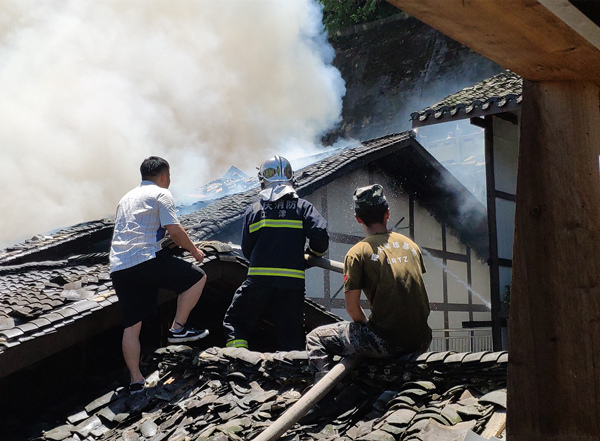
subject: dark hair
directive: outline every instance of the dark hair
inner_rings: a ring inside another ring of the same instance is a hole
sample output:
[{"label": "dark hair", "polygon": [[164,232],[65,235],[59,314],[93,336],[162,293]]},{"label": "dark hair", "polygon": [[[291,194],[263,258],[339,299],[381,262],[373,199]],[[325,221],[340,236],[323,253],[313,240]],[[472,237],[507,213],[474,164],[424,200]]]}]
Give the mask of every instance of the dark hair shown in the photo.
[{"label": "dark hair", "polygon": [[162,173],[166,171],[168,172],[170,168],[169,163],[164,159],[156,156],[152,156],[145,159],[142,163],[140,167],[140,171],[142,180],[152,180],[158,177]]},{"label": "dark hair", "polygon": [[384,224],[385,215],[388,211],[389,208],[387,202],[385,203],[371,206],[355,207],[355,213],[358,218],[368,227],[369,227],[373,224],[379,223]]}]

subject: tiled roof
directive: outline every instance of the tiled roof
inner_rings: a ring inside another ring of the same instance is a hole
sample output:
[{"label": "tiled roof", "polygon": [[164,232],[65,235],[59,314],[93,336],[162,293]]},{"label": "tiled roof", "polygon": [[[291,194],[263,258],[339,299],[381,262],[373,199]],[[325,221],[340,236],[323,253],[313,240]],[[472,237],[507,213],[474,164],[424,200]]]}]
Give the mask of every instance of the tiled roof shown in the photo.
[{"label": "tiled roof", "polygon": [[[413,142],[412,132],[403,132],[365,142],[354,147],[348,148],[295,172],[296,188],[299,195],[304,196],[331,182],[340,176],[358,168],[381,157],[408,146]],[[247,207],[258,199],[259,188],[254,188],[245,192],[223,198],[204,208],[192,213],[181,216],[180,221],[194,240],[205,240],[234,222],[241,219]]]},{"label": "tiled roof", "polygon": [[[20,265],[0,266],[0,377],[7,375],[28,364],[53,353],[105,329],[119,325],[121,314],[114,308],[109,308],[118,301],[108,271],[108,253],[97,253],[86,255],[73,256],[64,260],[25,263]],[[226,284],[218,277],[213,277],[206,289],[204,300],[208,301],[215,296],[229,300],[245,276],[245,270],[237,270],[237,265],[247,269],[247,261],[231,252],[218,253],[211,249],[205,249],[207,256],[201,265],[209,274],[211,270],[216,272],[233,271]],[[84,326],[82,319],[92,315],[94,326]],[[187,252],[183,259],[194,260]],[[74,328],[62,329],[65,325],[74,325]],[[39,351],[40,344],[45,350]],[[220,292],[213,295],[212,291]]]},{"label": "tiled roof", "polygon": [[84,256],[75,256],[66,260],[28,263],[19,265],[0,267],[0,349],[0,353],[6,349],[45,333],[56,332],[56,328],[72,322],[76,319],[115,302],[116,297],[111,289],[112,283],[108,273],[107,252]]},{"label": "tiled roof", "polygon": [[[112,231],[112,220],[103,220],[78,225],[61,230],[49,237],[32,240],[6,250],[0,257],[0,359],[3,353],[33,339],[54,334],[63,326],[100,311],[117,302],[108,273],[108,258],[106,252],[64,257],[78,249],[89,249],[100,243],[108,244]],[[346,174],[375,161],[392,175],[425,207],[455,230],[464,241],[486,257],[487,230],[483,206],[467,215],[457,209],[465,197],[471,199],[470,206],[479,206],[475,198],[414,140],[411,131],[375,139],[341,151],[296,172],[297,190],[302,197]],[[223,198],[205,208],[181,217],[181,222],[195,242],[206,241],[241,219],[247,206],[256,200],[258,188],[243,193]],[[318,305],[308,305],[319,314]],[[326,319],[335,321],[336,315]],[[326,311],[320,310],[320,315],[326,315]],[[206,262],[220,255],[217,253]]]},{"label": "tiled roof", "polygon": [[[306,352],[259,353],[237,348],[210,348],[202,352],[187,346],[170,346],[156,351],[151,368],[157,370],[147,378],[150,386],[142,393],[130,396],[123,388],[110,390],[90,403],[81,403],[66,420],[51,427],[36,439],[51,440],[78,439],[111,441],[130,440],[177,440],[220,441],[253,439],[297,401],[312,384],[312,375],[307,368]],[[506,352],[457,353],[437,352],[419,355],[407,360],[364,360],[325,398],[329,405],[301,420],[288,430],[281,439],[288,440],[423,440],[424,434],[436,434],[439,439],[448,439],[449,434],[471,430],[480,434],[497,435],[502,431],[506,405],[506,370],[508,357]]]},{"label": "tiled roof", "polygon": [[[431,155],[415,140],[412,130],[379,138],[345,149],[296,172],[297,193],[301,196],[308,195],[338,178],[369,163],[376,162],[402,185],[423,206],[432,212],[438,219],[451,227],[465,243],[473,247],[479,255],[487,259],[487,228],[485,207]],[[181,216],[181,223],[195,241],[205,240],[241,220],[248,205],[257,200],[259,189],[255,188],[246,192],[223,198],[208,206],[195,212]],[[473,208],[468,214],[461,209],[462,205]]]},{"label": "tiled roof", "polygon": [[[86,255],[74,256],[64,260],[25,263],[20,265],[0,266],[0,377],[7,375],[30,362],[38,361],[38,346],[44,346],[44,352],[49,355],[95,333],[119,325],[120,315],[115,308],[109,308],[118,301],[108,271],[108,253],[97,253]],[[206,328],[212,329],[210,339],[213,344],[219,344],[222,337],[222,317],[236,289],[246,276],[248,262],[222,243],[217,250],[214,242],[203,242],[202,247],[207,257],[200,265],[209,274],[209,280],[199,304],[198,318]],[[307,298],[305,302],[305,325],[311,329],[317,325],[339,321],[339,317]],[[80,320],[93,314],[98,314],[93,326],[85,326]],[[195,260],[186,252],[182,257],[190,262]],[[83,328],[59,329],[72,324]],[[34,348],[30,345],[40,339]],[[22,366],[11,359],[16,358]],[[222,273],[227,273],[227,277],[222,277]],[[206,314],[207,307],[211,313]],[[89,329],[94,328],[93,333]]]},{"label": "tiled roof", "polygon": [[522,78],[513,72],[506,70],[505,71],[482,81],[471,87],[467,87],[420,111],[411,113],[411,119],[413,123],[413,127],[459,119],[498,113],[512,110],[522,102]]},{"label": "tiled roof", "polygon": [[103,219],[94,221],[81,223],[73,226],[61,229],[53,233],[42,235],[36,235],[29,239],[0,251],[0,265],[13,265],[31,261],[37,261],[55,259],[60,259],[67,255],[73,254],[79,249],[83,249],[90,246],[90,244],[97,243],[111,238],[114,224],[114,221],[110,219]]},{"label": "tiled roof", "polygon": [[[81,224],[66,228],[47,236],[37,236],[23,243],[8,248],[0,254],[0,355],[36,338],[56,334],[58,329],[111,305],[117,301],[108,272],[108,252],[64,257],[81,248],[88,249],[97,243],[111,239],[113,224],[112,220],[101,220]],[[412,141],[409,132],[376,140],[345,151],[305,168],[297,173],[299,194],[309,193],[317,180],[320,186],[331,181],[341,173],[361,166],[367,161],[406,145]],[[244,193],[224,198],[204,209],[182,217],[182,223],[196,243],[206,240],[235,220],[241,218],[247,205],[255,200],[258,188]],[[340,319],[307,299],[307,307],[315,320],[335,321]],[[205,263],[217,258],[217,253],[207,259]],[[0,368],[0,376],[7,374]]]}]

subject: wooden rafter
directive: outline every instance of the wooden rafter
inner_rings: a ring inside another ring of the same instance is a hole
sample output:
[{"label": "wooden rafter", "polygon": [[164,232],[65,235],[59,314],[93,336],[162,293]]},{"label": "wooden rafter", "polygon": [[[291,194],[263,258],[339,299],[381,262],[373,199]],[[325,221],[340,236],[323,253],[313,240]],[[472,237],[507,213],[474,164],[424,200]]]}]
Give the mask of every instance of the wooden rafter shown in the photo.
[{"label": "wooden rafter", "polygon": [[563,21],[537,0],[387,0],[402,10],[444,33],[459,42],[527,79],[537,81],[589,80],[600,84],[600,50],[578,32]]}]

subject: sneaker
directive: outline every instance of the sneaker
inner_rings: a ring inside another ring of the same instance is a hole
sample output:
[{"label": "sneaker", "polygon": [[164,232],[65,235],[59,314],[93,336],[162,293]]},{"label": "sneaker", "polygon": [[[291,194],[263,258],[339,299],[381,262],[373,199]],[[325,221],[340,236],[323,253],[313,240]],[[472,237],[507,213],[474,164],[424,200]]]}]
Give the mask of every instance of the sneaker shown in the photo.
[{"label": "sneaker", "polygon": [[195,329],[186,325],[178,330],[169,329],[169,335],[167,341],[171,343],[187,342],[196,341],[205,337],[209,334],[208,329],[200,330]]},{"label": "sneaker", "polygon": [[131,395],[139,393],[144,391],[145,389],[145,380],[144,380],[140,382],[130,383],[129,386],[129,391]]}]

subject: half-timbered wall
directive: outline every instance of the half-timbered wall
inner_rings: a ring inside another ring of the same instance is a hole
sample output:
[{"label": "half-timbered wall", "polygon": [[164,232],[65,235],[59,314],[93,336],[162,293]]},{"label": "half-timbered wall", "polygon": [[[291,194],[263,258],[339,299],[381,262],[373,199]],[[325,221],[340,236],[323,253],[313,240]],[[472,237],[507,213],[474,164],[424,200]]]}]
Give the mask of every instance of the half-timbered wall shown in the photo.
[{"label": "half-timbered wall", "polygon": [[[364,237],[364,232],[354,217],[352,195],[355,188],[375,183],[383,184],[390,207],[390,218],[388,227],[413,239],[423,250],[426,273],[424,277],[432,310],[429,321],[431,327],[449,337],[472,336],[490,331],[460,330],[463,321],[490,321],[490,294],[489,271],[487,264],[476,256],[473,250],[459,241],[453,233],[416,202],[387,176],[385,176],[374,164],[346,175],[323,187],[306,198],[314,204],[328,221],[331,240],[327,257],[341,262],[349,248]],[[344,306],[343,280],[342,275],[316,268],[307,271],[306,285],[307,295],[338,315],[348,318]],[[363,296],[363,307],[367,310],[368,304]]]},{"label": "half-timbered wall", "polygon": [[[496,203],[496,217],[498,248],[498,257],[501,261],[500,270],[500,288],[510,287],[513,246],[516,186],[518,155],[518,125],[497,117],[492,117],[493,124],[494,168]],[[501,290],[501,299],[504,300],[505,290]]]},{"label": "half-timbered wall", "polygon": [[485,127],[486,172],[487,180],[487,202],[489,225],[490,249],[490,271],[492,307],[492,319],[494,331],[494,348],[498,350],[508,348],[508,329],[506,325],[508,311],[512,272],[512,260],[514,233],[514,223],[516,203],[516,181],[518,161],[519,128],[518,124],[519,112],[517,114],[509,113],[489,116],[482,120],[471,120],[476,124]]}]

